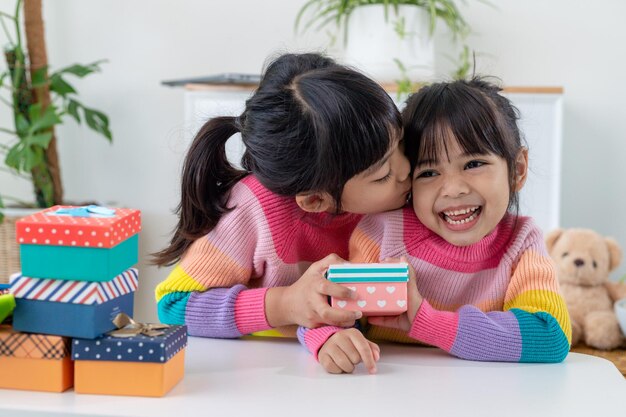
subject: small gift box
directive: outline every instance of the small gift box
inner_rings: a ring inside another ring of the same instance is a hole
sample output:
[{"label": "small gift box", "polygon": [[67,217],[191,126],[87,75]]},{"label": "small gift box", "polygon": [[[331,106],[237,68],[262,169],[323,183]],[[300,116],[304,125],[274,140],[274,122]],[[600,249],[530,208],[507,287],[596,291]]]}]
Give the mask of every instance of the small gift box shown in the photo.
[{"label": "small gift box", "polygon": [[8,292],[10,287],[6,284],[0,284],[0,323],[11,314],[15,307],[15,300],[13,295]]},{"label": "small gift box", "polygon": [[101,282],[74,281],[32,278],[17,273],[11,277],[11,291],[17,300],[12,324],[16,330],[37,333],[51,334],[71,337],[96,338],[116,328],[112,321],[119,313],[133,314],[134,300],[134,292],[138,286],[138,269],[130,268],[109,281]]},{"label": "small gift box", "polygon": [[166,326],[161,330],[154,330],[154,325],[143,325],[125,317],[131,322],[131,330],[123,329],[119,337],[116,332],[95,340],[74,339],[72,345],[72,357],[75,362],[75,392],[86,394],[97,394],[162,397],[184,377],[184,349],[187,344],[187,333],[186,326]]},{"label": "small gift box", "polygon": [[96,206],[77,207],[71,206],[54,206],[16,221],[16,238],[20,246],[20,253],[22,272],[25,276],[44,278],[95,281],[108,281],[136,263],[138,259],[138,234],[141,227],[139,210],[131,209],[113,209]]},{"label": "small gift box", "polygon": [[30,334],[18,332],[7,325],[0,325],[0,388],[56,392],[62,392],[73,386],[73,363],[70,358],[70,339],[62,337],[37,334]]},{"label": "small gift box", "polygon": [[356,292],[359,297],[355,300],[331,299],[331,306],[338,308],[355,311],[361,311],[365,315],[376,316],[397,315],[407,311],[407,299],[408,265],[404,263],[373,263],[371,264],[348,264],[330,265],[327,274],[327,279],[332,282],[338,283],[351,289]]}]

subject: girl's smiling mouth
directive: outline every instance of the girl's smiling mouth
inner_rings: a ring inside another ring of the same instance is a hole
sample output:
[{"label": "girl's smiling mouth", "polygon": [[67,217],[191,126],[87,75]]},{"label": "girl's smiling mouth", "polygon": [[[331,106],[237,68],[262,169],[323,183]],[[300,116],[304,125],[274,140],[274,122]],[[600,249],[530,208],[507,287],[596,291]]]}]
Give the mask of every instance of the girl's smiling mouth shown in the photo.
[{"label": "girl's smiling mouth", "polygon": [[449,209],[440,212],[439,216],[450,230],[457,231],[462,231],[470,229],[477,221],[482,211],[482,206],[466,206],[468,207]]}]

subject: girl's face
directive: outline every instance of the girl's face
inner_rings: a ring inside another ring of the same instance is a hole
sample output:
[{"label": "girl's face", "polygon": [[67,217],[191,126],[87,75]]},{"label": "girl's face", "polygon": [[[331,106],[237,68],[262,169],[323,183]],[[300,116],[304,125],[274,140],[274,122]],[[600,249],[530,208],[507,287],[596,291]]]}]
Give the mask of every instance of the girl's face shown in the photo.
[{"label": "girl's face", "polygon": [[[427,227],[450,243],[457,246],[467,246],[478,242],[491,232],[505,215],[508,207],[511,190],[508,168],[505,159],[494,154],[476,155],[465,154],[454,138],[447,141],[447,154],[443,150],[438,161],[418,160],[413,176],[413,208],[420,221]],[[524,149],[518,157],[516,163],[516,178],[513,191],[520,190],[526,178],[527,164],[527,153]]]},{"label": "girl's face", "polygon": [[402,143],[397,140],[385,157],[379,162],[365,171],[353,177],[345,184],[341,200],[342,210],[346,212],[364,214],[381,212],[396,209],[404,206],[411,190],[410,167],[409,163],[404,155]]}]

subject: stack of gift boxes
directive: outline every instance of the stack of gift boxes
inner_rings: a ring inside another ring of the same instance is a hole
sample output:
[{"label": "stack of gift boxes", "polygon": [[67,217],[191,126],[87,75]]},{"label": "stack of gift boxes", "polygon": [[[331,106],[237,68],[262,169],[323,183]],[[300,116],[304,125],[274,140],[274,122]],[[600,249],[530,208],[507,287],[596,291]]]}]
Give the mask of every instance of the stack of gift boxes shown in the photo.
[{"label": "stack of gift boxes", "polygon": [[[132,209],[114,209],[96,206],[77,207],[55,206],[19,220],[16,224],[16,237],[20,247],[22,271],[10,278],[10,293],[16,299],[12,326],[0,325],[0,387],[61,392],[73,386],[77,393],[156,396],[164,396],[184,375],[184,349],[187,342],[185,326],[166,326],[155,328],[132,321],[134,292],[138,286],[138,272],[133,266],[138,261],[138,234],[140,230],[140,211]],[[121,321],[126,327],[118,331]]]}]

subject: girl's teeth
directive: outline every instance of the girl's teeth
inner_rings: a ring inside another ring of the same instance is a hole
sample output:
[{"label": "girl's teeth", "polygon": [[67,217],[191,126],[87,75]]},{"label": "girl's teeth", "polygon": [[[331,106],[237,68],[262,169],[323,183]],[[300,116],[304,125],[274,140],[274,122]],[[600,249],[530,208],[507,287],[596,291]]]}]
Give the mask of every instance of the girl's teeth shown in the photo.
[{"label": "girl's teeth", "polygon": [[471,212],[476,211],[479,207],[480,206],[476,206],[474,207],[468,208],[460,210],[451,211],[445,212],[443,213],[447,216],[453,216],[467,214]]},{"label": "girl's teeth", "polygon": [[445,219],[449,224],[456,225],[463,224],[471,221],[476,218],[477,214],[475,211],[472,215],[467,218],[460,220],[457,221],[450,219],[446,214]]}]

